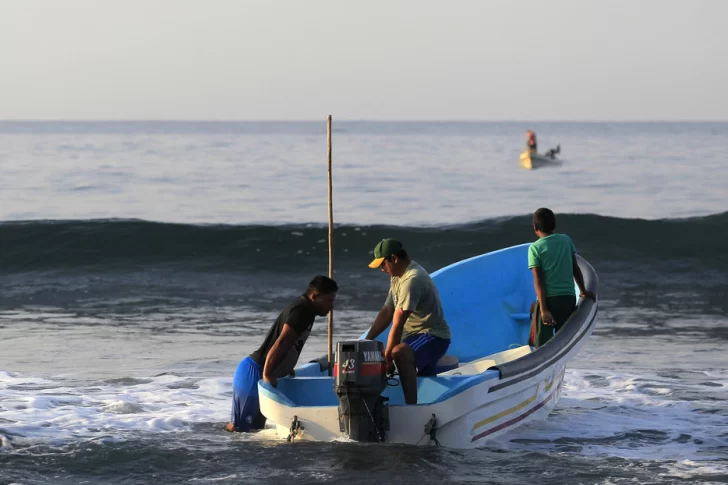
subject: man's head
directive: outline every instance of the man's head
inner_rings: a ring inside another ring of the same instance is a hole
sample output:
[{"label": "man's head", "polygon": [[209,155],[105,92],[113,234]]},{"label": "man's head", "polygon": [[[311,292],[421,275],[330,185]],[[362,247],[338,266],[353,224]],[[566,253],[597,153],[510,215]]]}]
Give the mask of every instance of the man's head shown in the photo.
[{"label": "man's head", "polygon": [[533,225],[535,233],[550,234],[555,230],[556,226],[555,214],[549,208],[539,208],[533,215]]},{"label": "man's head", "polygon": [[313,277],[309,285],[305,294],[318,311],[318,316],[326,316],[334,307],[335,296],[338,289],[338,285],[334,280],[325,276],[320,275]]},{"label": "man's head", "polygon": [[409,257],[400,241],[393,239],[383,239],[374,247],[374,259],[368,266],[374,269],[379,268],[384,272],[392,276],[401,276],[405,271],[410,261]]}]

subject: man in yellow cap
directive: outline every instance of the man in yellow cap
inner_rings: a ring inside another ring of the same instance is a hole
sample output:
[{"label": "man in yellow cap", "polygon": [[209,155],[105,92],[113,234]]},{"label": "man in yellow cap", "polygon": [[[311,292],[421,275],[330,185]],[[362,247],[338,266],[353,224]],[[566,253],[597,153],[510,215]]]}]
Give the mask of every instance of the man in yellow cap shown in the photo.
[{"label": "man in yellow cap", "polygon": [[374,260],[369,264],[369,268],[379,268],[390,276],[390,289],[384,305],[375,319],[366,337],[373,340],[392,324],[385,351],[388,372],[392,373],[395,363],[399,372],[406,404],[417,404],[417,375],[433,375],[438,361],[446,352],[450,344],[451,335],[449,326],[445,319],[437,288],[428,273],[408,256],[400,241],[393,239],[384,239],[377,244],[374,250]]}]

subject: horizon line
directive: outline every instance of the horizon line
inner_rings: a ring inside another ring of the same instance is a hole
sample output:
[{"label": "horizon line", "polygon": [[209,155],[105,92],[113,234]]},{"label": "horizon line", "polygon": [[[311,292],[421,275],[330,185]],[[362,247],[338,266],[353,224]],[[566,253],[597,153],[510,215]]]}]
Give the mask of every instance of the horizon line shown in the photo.
[{"label": "horizon line", "polygon": [[[481,123],[728,123],[728,118],[724,119],[606,119],[602,120],[576,119],[565,120],[543,119],[523,119],[499,120],[477,119],[422,119],[418,120],[408,119],[358,119],[354,118],[338,119],[332,117],[332,121],[351,123]],[[327,121],[327,117],[320,119],[223,119],[202,118],[198,119],[150,118],[141,118],[137,119],[131,118],[110,119],[98,118],[72,118],[0,119],[0,123],[50,123],[54,122],[61,123],[315,123]]]}]

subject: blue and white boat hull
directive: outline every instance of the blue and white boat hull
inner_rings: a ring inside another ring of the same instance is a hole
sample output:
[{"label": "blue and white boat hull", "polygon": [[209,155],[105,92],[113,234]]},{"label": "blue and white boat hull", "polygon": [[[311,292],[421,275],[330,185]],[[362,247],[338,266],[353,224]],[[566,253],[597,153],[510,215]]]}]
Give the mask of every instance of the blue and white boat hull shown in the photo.
[{"label": "blue and white boat hull", "polygon": [[[389,398],[389,429],[385,431],[384,442],[417,445],[439,444],[450,448],[472,448],[535,419],[544,419],[559,401],[566,365],[585,345],[594,328],[598,306],[595,300],[578,300],[576,309],[564,327],[544,347],[534,350],[527,344],[530,327],[529,308],[535,297],[531,274],[526,265],[527,243],[455,263],[432,274],[438,289],[453,336],[448,355],[457,359],[458,366],[429,377],[418,377],[418,404],[405,406],[401,387],[388,387],[382,395]],[[259,389],[261,410],[271,424],[275,424],[280,438],[290,437],[293,420],[300,425],[293,439],[328,441],[346,438],[340,430],[338,400],[324,359],[298,366],[295,378],[281,378],[277,389],[260,380]],[[597,295],[598,278],[593,268],[581,257],[577,256],[588,289]],[[434,416],[436,427],[435,433],[427,432],[426,426]],[[387,332],[377,339],[386,342]],[[479,323],[484,314],[488,320]]]}]

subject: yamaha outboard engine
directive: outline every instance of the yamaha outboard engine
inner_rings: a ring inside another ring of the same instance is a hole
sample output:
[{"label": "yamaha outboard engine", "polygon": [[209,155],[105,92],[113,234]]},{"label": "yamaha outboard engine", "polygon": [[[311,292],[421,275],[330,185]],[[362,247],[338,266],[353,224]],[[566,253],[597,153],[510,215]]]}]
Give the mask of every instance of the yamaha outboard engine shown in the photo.
[{"label": "yamaha outboard engine", "polygon": [[338,341],[333,372],[335,381],[334,390],[339,399],[339,416],[340,430],[355,441],[374,442],[382,442],[385,438],[385,431],[389,430],[389,416],[387,402],[388,398],[380,396],[387,385],[386,368],[383,351],[383,344],[378,341],[368,340]]}]

